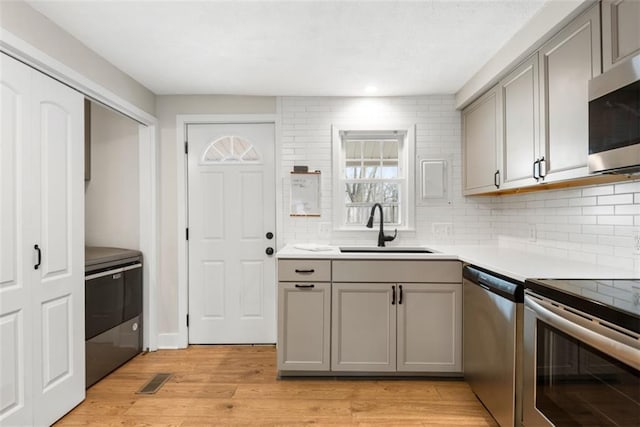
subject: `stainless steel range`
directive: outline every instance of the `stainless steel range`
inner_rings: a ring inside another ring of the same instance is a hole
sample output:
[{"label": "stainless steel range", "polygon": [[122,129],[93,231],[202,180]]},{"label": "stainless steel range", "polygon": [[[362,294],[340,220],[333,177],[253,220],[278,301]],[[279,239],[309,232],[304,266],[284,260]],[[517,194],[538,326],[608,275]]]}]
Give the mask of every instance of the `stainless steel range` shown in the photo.
[{"label": "stainless steel range", "polygon": [[525,285],[524,336],[524,358],[523,423],[525,427],[540,426],[640,426],[640,279],[625,280],[526,280]]}]

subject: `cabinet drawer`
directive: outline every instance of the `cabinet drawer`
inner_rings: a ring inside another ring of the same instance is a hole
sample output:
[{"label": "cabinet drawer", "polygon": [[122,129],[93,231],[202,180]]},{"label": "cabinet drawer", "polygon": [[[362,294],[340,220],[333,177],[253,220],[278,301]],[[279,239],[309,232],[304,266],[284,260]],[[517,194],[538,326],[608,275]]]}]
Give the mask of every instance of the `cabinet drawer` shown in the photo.
[{"label": "cabinet drawer", "polygon": [[408,282],[431,283],[460,283],[462,279],[462,269],[460,261],[391,260],[364,260],[350,261],[333,261],[333,282],[379,282],[394,283]]},{"label": "cabinet drawer", "polygon": [[326,282],[331,281],[331,261],[327,260],[280,260],[278,263],[278,281],[303,281]]}]

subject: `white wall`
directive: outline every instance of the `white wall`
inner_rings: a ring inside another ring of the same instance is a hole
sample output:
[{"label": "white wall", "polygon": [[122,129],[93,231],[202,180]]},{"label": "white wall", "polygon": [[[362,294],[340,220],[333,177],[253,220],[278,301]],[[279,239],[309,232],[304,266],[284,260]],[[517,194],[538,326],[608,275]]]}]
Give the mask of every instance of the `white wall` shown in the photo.
[{"label": "white wall", "polygon": [[153,93],[80,42],[75,38],[21,0],[0,1],[0,26],[7,31],[57,60],[122,98],[130,102],[148,113],[153,114],[155,106],[155,97]]},{"label": "white wall", "polygon": [[[320,223],[331,223],[332,214],[331,155],[331,123],[372,121],[378,124],[408,121],[416,123],[416,153],[418,157],[450,159],[453,166],[453,188],[449,203],[438,202],[416,207],[416,231],[400,233],[399,244],[454,243],[458,244],[496,242],[517,248],[628,269],[640,270],[640,257],[632,253],[632,231],[640,228],[640,181],[495,197],[462,197],[461,192],[461,138],[460,112],[455,110],[454,95],[377,98],[344,98],[286,97],[282,99],[282,133],[281,180],[283,187],[283,212],[287,212],[289,172],[294,164],[305,164],[322,172],[321,218],[284,217],[284,228],[279,244],[322,241],[338,244],[375,244],[377,231],[364,228],[359,232],[332,231],[325,236],[318,231]],[[453,235],[448,239],[436,238],[432,232],[432,223],[449,222],[453,224]],[[536,226],[537,237],[535,242],[529,242],[528,235],[530,223]]]},{"label": "white wall", "polygon": [[160,180],[159,184],[160,198],[159,217],[160,229],[160,252],[159,256],[160,268],[158,287],[158,330],[160,334],[172,334],[178,331],[177,282],[178,238],[183,239],[185,234],[178,235],[177,224],[177,166],[179,149],[176,139],[176,116],[182,114],[276,114],[276,98],[274,97],[175,95],[174,96],[157,96],[156,112],[159,123],[160,143]]},{"label": "white wall", "polygon": [[140,233],[139,202],[139,168],[138,123],[97,104],[91,103],[91,180],[85,184],[85,243],[90,246],[108,246],[139,249]]}]

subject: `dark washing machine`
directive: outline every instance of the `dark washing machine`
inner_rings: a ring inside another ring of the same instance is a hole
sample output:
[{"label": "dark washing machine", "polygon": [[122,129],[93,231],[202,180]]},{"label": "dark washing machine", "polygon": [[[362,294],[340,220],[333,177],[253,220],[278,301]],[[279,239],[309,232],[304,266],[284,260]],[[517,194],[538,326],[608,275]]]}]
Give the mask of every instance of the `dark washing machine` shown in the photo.
[{"label": "dark washing machine", "polygon": [[85,247],[85,328],[86,350],[86,387],[88,388],[142,351],[142,308],[143,304],[142,253],[136,250],[106,247]]}]

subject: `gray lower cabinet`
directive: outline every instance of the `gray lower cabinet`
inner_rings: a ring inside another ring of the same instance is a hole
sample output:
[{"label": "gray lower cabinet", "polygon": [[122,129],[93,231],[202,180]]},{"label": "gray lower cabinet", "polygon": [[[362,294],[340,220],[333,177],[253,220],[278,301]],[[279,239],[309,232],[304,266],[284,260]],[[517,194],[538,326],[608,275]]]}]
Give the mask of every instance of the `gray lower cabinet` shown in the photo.
[{"label": "gray lower cabinet", "polygon": [[461,372],[462,287],[460,283],[333,283],[332,302],[332,371],[373,372]]},{"label": "gray lower cabinet", "polygon": [[330,371],[330,350],[331,290],[331,283],[292,283],[280,282],[278,286],[278,333],[277,362],[278,370],[283,371],[291,370],[296,371]]},{"label": "gray lower cabinet", "polygon": [[457,374],[462,372],[462,278],[460,262],[447,260],[428,261],[417,260],[279,260],[277,366],[281,375],[293,375],[313,371],[331,373],[417,373],[424,372]]},{"label": "gray lower cabinet", "polygon": [[344,371],[391,372],[396,371],[396,308],[393,291],[395,284],[381,283],[333,283],[332,304],[332,357],[331,370],[336,371]]},{"label": "gray lower cabinet", "polygon": [[458,283],[409,283],[399,285],[399,296],[397,308],[397,371],[410,372],[460,372],[462,368],[462,285]]}]

